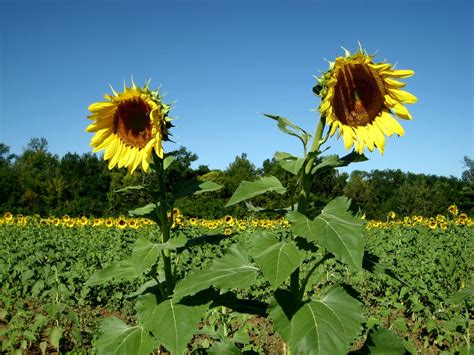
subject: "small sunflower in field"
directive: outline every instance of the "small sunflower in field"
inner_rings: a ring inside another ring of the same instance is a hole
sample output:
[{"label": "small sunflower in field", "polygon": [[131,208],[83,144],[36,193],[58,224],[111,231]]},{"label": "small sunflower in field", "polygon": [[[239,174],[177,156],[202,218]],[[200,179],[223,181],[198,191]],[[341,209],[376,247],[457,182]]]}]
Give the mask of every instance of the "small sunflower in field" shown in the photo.
[{"label": "small sunflower in field", "polygon": [[6,212],[4,215],[4,219],[7,223],[12,221],[13,219],[13,214],[10,212]]},{"label": "small sunflower in field", "polygon": [[432,219],[433,220],[430,220],[428,225],[430,229],[434,230],[435,229],[437,228],[438,224],[436,220]]},{"label": "small sunflower in field", "polygon": [[343,136],[345,148],[349,149],[352,145],[360,155],[366,147],[371,151],[376,147],[382,155],[384,151],[385,136],[391,136],[395,133],[400,136],[404,136],[404,129],[393,116],[408,120],[413,118],[404,104],[412,104],[417,102],[417,98],[409,92],[400,89],[406,84],[396,79],[408,78],[414,74],[414,70],[397,70],[389,63],[373,63],[373,55],[369,55],[360,47],[358,51],[351,55],[349,51],[345,50],[345,56],[337,57],[334,62],[330,62],[330,69],[318,79],[318,84],[313,90],[321,99],[319,111],[330,127],[329,135],[333,136],[338,130],[338,137]]},{"label": "small sunflower in field", "polygon": [[454,204],[450,206],[449,205],[448,212],[450,213],[454,216],[457,216],[459,211],[458,210],[457,206]]},{"label": "small sunflower in field", "polygon": [[122,216],[117,219],[115,224],[118,228],[122,229],[126,228],[128,224],[126,219],[124,219],[126,218]]},{"label": "small sunflower in field", "polygon": [[88,118],[95,121],[86,128],[86,132],[96,132],[90,143],[94,152],[105,149],[104,159],[109,161],[108,167],[112,170],[115,166],[126,167],[132,174],[139,166],[147,173],[153,151],[158,157],[163,158],[163,141],[168,140],[168,131],[171,126],[171,120],[168,116],[170,106],[164,103],[158,92],[149,90],[149,82],[142,88],[136,86],[133,82],[131,88],[124,86],[124,91],[118,93],[113,90],[113,95],[105,95],[107,101],[94,103],[88,107],[91,114]]}]

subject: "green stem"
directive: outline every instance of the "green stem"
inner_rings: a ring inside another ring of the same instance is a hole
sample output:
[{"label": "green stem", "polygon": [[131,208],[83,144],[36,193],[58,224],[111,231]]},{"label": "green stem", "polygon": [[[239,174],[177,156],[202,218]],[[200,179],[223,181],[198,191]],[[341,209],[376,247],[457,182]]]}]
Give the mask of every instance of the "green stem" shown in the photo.
[{"label": "green stem", "polygon": [[[299,194],[297,212],[306,215],[309,204],[309,199],[313,181],[311,172],[313,164],[319,150],[319,148],[322,142],[321,139],[324,129],[325,123],[325,116],[321,116],[318,122],[309,153],[311,156],[308,160],[306,153],[305,155],[306,163],[302,171],[301,180],[301,189]],[[300,269],[299,267],[290,275],[290,290],[297,298],[298,302],[301,301],[304,294],[305,285],[300,285],[299,275],[300,277]]]},{"label": "green stem", "polygon": [[[157,168],[159,195],[159,211],[160,215],[159,216],[161,223],[161,242],[166,243],[170,238],[170,232],[172,221],[169,220],[167,214],[167,199],[165,186],[164,179],[164,174],[163,159],[160,158],[154,155],[154,161]],[[164,264],[165,280],[168,295],[172,293],[174,289],[175,284],[175,280],[172,272],[170,252],[169,249],[163,249],[161,252]]]}]

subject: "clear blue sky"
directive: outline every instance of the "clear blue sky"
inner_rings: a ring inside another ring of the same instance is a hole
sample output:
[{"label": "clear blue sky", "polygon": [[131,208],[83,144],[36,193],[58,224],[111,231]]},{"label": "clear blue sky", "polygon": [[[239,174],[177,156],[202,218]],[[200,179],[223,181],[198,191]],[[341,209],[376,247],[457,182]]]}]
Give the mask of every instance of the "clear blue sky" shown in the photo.
[{"label": "clear blue sky", "polygon": [[[108,82],[118,90],[132,74],[138,85],[152,77],[152,88],[160,85],[167,94],[165,102],[176,102],[170,115],[177,116],[173,132],[175,141],[200,156],[197,163],[220,169],[226,168],[243,151],[257,167],[278,150],[298,154],[300,149],[296,140],[280,133],[272,121],[261,116],[259,112],[278,114],[289,118],[312,133],[318,116],[310,110],[319,106],[319,99],[312,94],[314,75],[328,67],[323,58],[331,59],[343,53],[339,46],[355,51],[358,39],[369,52],[379,51],[375,59],[398,63],[398,68],[415,70],[416,76],[406,79],[407,89],[419,98],[419,103],[410,106],[414,121],[402,121],[406,136],[388,138],[385,155],[371,152],[369,162],[352,165],[356,170],[392,169],[421,173],[461,177],[464,155],[473,157],[473,1],[431,1],[425,0],[375,1],[230,1],[130,1],[95,1],[0,0],[0,141],[10,146],[11,152],[20,154],[32,137],[46,137],[49,143],[49,151],[61,156],[68,152],[84,153],[90,151],[89,144],[92,134],[85,132],[89,104],[102,100],[104,94],[110,92]],[[331,153],[344,154],[342,140],[331,139]],[[176,149],[177,145],[167,145],[168,150]]]}]

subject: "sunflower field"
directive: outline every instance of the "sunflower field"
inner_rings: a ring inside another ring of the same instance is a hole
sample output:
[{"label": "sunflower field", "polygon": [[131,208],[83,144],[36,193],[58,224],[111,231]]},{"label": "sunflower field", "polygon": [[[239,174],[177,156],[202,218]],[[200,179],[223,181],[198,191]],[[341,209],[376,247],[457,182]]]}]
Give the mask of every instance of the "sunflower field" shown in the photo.
[{"label": "sunflower field", "polygon": [[[127,255],[139,235],[154,236],[158,227],[145,218],[87,218],[23,216],[7,213],[0,218],[0,244],[2,251],[0,258],[0,329],[1,351],[7,353],[90,353],[95,351],[101,319],[113,316],[134,324],[133,301],[138,295],[136,290],[144,280],[89,286],[83,286],[95,271]],[[367,313],[363,331],[350,350],[357,353],[366,351],[362,345],[370,330],[382,326],[389,330],[383,335],[397,342],[398,348],[411,353],[464,353],[471,342],[473,253],[473,220],[464,214],[451,209],[446,214],[432,217],[413,216],[397,217],[393,212],[383,221],[367,221],[365,228],[367,235],[363,272],[352,272],[336,263],[328,263],[314,275],[314,292],[329,284],[347,282],[353,286],[352,292],[365,304]],[[185,217],[175,210],[175,223],[171,233],[184,235],[188,244],[201,237],[208,240],[202,249],[190,249],[181,255],[184,270],[204,268],[227,247],[238,242],[248,243],[256,230],[277,231],[284,234],[288,229],[288,221],[281,219],[237,219],[230,216],[216,220],[207,220]],[[232,338],[239,349],[263,353],[283,353],[285,344],[272,327],[271,321],[257,315],[232,315],[223,307],[209,312],[187,346],[187,351],[200,353],[209,349],[222,337]],[[246,297],[245,292],[250,292],[254,298],[266,303],[270,297],[268,281],[259,277],[251,290],[236,290],[239,296]]]}]

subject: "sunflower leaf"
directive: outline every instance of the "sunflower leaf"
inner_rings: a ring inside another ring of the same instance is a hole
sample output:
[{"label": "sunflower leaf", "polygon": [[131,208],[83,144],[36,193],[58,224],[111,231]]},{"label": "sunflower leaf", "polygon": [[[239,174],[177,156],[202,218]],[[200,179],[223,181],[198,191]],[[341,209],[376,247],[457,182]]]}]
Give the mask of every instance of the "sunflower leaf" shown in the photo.
[{"label": "sunflower leaf", "polygon": [[177,301],[186,296],[193,295],[212,286],[216,287],[223,291],[236,287],[243,288],[250,286],[256,278],[259,269],[250,262],[246,251],[242,245],[234,245],[229,248],[224,256],[216,260],[207,268],[203,270],[198,270],[188,275],[181,281],[177,285],[174,291],[174,297]]},{"label": "sunflower leaf", "polygon": [[146,187],[141,185],[138,185],[134,186],[129,186],[115,191],[115,193],[123,192],[134,191],[139,190],[146,189]]},{"label": "sunflower leaf", "polygon": [[361,270],[364,252],[364,237],[363,220],[356,218],[348,211],[350,204],[350,200],[345,197],[338,197],[327,204],[324,208],[319,216],[312,220],[300,213],[293,211],[287,213],[286,218],[292,223],[290,228],[294,233],[310,241],[321,244],[338,259],[356,270]]},{"label": "sunflower leaf", "polygon": [[294,242],[279,242],[274,234],[266,232],[262,232],[256,234],[251,243],[251,255],[257,262],[265,277],[270,283],[272,289],[275,289],[280,286],[301,263],[301,257],[297,248]]},{"label": "sunflower leaf", "polygon": [[216,191],[222,188],[222,186],[212,181],[207,181],[201,182],[195,179],[182,182],[179,182],[173,186],[173,198],[176,200],[188,196],[193,195],[197,195],[201,194],[205,192],[209,192]]},{"label": "sunflower leaf", "polygon": [[176,160],[174,156],[170,155],[170,156],[165,157],[163,161],[163,170],[165,170]]},{"label": "sunflower leaf", "polygon": [[169,299],[157,304],[156,295],[148,293],[139,297],[137,303],[137,317],[147,330],[151,331],[162,345],[172,354],[183,354],[197,327],[198,324],[208,307],[208,304],[193,306],[188,306],[178,303],[173,299]]},{"label": "sunflower leaf", "polygon": [[393,354],[393,355],[400,354],[400,355],[405,354],[406,350],[405,348],[403,339],[399,337],[396,333],[388,329],[382,328],[377,329],[373,329],[369,332],[368,337],[366,341],[366,345],[368,345],[369,353],[374,355]]},{"label": "sunflower leaf", "polygon": [[128,212],[130,216],[146,216],[151,215],[151,213],[156,209],[156,205],[155,203],[151,203],[142,207],[132,210]]},{"label": "sunflower leaf", "polygon": [[120,355],[135,354],[150,354],[159,344],[142,325],[132,326],[128,326],[121,320],[112,316],[111,318],[107,318],[102,322],[101,333],[97,342],[98,353],[107,353]]},{"label": "sunflower leaf", "polygon": [[233,205],[240,202],[262,194],[266,192],[273,191],[282,194],[286,192],[286,188],[283,187],[281,183],[276,177],[272,176],[268,176],[266,177],[260,177],[259,180],[252,182],[246,181],[242,181],[230,199],[225,206],[226,207]]},{"label": "sunflower leaf", "polygon": [[341,158],[337,155],[329,155],[322,157],[321,162],[314,167],[310,173],[315,174],[317,171],[327,167],[343,167],[347,166],[352,163],[358,162],[362,162],[368,160],[366,156],[362,154],[357,153],[356,151],[352,151],[352,152],[348,154]]},{"label": "sunflower leaf", "polygon": [[298,174],[299,170],[300,170],[304,163],[304,158],[299,158],[285,152],[276,152],[274,156],[275,158],[283,169],[293,174],[294,175]]},{"label": "sunflower leaf", "polygon": [[291,319],[291,326],[290,345],[292,352],[296,353],[313,354],[346,354],[350,345],[360,332],[364,321],[362,304],[350,295],[340,286],[334,286],[329,289],[301,307]]},{"label": "sunflower leaf", "polygon": [[281,131],[292,136],[296,137],[300,139],[306,149],[308,143],[311,137],[305,130],[291,122],[289,119],[280,116],[269,114],[262,114],[265,116],[277,121],[278,127]]}]

